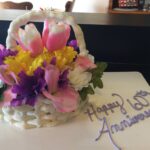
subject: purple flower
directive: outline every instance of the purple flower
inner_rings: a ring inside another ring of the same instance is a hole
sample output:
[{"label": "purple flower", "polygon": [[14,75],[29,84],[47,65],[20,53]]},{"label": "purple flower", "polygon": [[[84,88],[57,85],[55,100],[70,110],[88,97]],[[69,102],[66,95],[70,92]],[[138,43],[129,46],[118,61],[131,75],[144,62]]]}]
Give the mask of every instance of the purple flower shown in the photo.
[{"label": "purple flower", "polygon": [[17,51],[13,51],[9,49],[7,49],[3,47],[4,48],[0,48],[0,65],[5,64],[2,62],[6,59],[4,58],[10,56],[15,56],[17,53]]},{"label": "purple flower", "polygon": [[44,79],[44,70],[40,68],[38,68],[34,71],[34,75],[33,76],[29,76],[24,73],[23,71],[18,74],[20,75],[18,75],[20,79],[18,84],[15,84],[12,88],[12,92],[17,94],[17,98],[13,99],[11,104],[13,105],[11,106],[16,106],[24,104],[28,104],[29,105],[34,106],[34,105],[36,101],[36,97],[37,99],[38,94],[40,94],[44,88],[46,84],[45,80]]},{"label": "purple flower", "polygon": [[55,65],[56,65],[56,57],[53,57],[50,63],[50,64]]},{"label": "purple flower", "polygon": [[70,46],[71,46],[76,50],[78,50],[79,46],[78,48],[77,40],[72,40],[67,44]]},{"label": "purple flower", "polygon": [[29,106],[34,106],[36,102],[37,97],[36,96],[28,98],[29,99],[25,98],[21,97],[22,96],[17,96],[17,98],[13,99],[11,102],[11,106],[16,107],[17,106],[21,106],[22,104],[31,105]]},{"label": "purple flower", "polygon": [[47,66],[47,62],[45,60],[42,65],[44,68]]},{"label": "purple flower", "polygon": [[69,81],[67,77],[69,72],[68,73],[68,69],[65,70],[65,72],[64,70],[62,74],[60,74],[58,84],[59,88],[63,88],[67,87]]},{"label": "purple flower", "polygon": [[[51,65],[56,65],[56,57],[52,57],[51,61],[50,62]],[[45,62],[44,60],[43,65],[44,68],[48,65],[46,61]]]},{"label": "purple flower", "polygon": [[11,106],[15,107],[18,106],[22,106],[20,105],[24,104],[24,98],[22,97],[17,96],[16,98],[12,99],[11,104],[10,102]]}]

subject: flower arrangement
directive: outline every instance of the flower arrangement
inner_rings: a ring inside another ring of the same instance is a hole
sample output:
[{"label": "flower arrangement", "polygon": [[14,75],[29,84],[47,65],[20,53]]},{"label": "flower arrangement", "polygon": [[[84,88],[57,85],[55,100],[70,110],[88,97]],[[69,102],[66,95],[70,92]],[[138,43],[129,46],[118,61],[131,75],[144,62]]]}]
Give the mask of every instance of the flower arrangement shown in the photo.
[{"label": "flower arrangement", "polygon": [[6,48],[2,45],[0,45],[0,74],[1,84],[0,95],[1,93],[0,101],[0,105],[4,114],[5,114],[6,110],[2,109],[7,107],[15,109],[16,108],[27,105],[35,109],[36,104],[38,103],[39,99],[45,99],[50,102],[55,111],[60,114],[64,114],[74,112],[79,109],[81,104],[86,102],[88,94],[94,94],[94,88],[98,87],[102,89],[103,85],[101,79],[102,74],[106,67],[106,63],[99,63],[95,64],[92,55],[88,55],[84,56],[79,53],[80,49],[78,46],[78,41],[74,40],[68,41],[70,34],[71,29],[69,25],[63,22],[57,22],[51,19],[46,19],[44,22],[44,26],[43,31],[41,36],[34,24],[30,23],[30,24],[25,25],[24,29],[19,28],[17,32],[17,45],[13,50]]}]

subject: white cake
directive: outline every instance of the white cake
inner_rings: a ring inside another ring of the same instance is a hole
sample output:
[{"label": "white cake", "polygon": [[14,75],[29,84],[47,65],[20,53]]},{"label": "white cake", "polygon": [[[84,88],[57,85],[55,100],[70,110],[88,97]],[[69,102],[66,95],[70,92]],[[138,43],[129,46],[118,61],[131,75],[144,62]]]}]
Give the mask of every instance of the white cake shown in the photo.
[{"label": "white cake", "polygon": [[[143,121],[141,118],[138,123],[136,123],[131,126],[126,126],[123,131],[113,128],[114,133],[112,132],[111,127],[112,125],[116,125],[120,126],[120,122],[124,120],[131,121],[125,116],[129,115],[131,118],[140,114],[144,114],[144,111],[148,112],[150,108],[141,98],[141,102],[145,105],[142,109],[138,111],[131,107],[131,106],[127,101],[128,98],[134,105],[136,101],[132,97],[138,94],[137,93],[141,92],[146,94],[142,94],[149,104],[150,100],[150,88],[149,86],[141,74],[137,72],[117,72],[115,73],[104,73],[103,80],[104,84],[104,88],[102,90],[96,89],[96,94],[90,96],[90,102],[93,106],[94,110],[99,109],[104,105],[108,106],[108,104],[117,102],[121,105],[122,101],[118,96],[112,96],[113,93],[119,94],[123,98],[124,102],[123,108],[127,111],[127,114],[122,114],[119,107],[115,107],[113,114],[110,109],[107,111],[108,115],[104,112],[100,113],[97,112],[98,117],[103,118],[105,117],[105,122],[96,118],[94,114],[90,117],[94,120],[92,122],[86,112],[89,108],[91,113],[92,111],[91,106],[85,108],[84,112],[79,115],[75,118],[64,124],[59,125],[52,128],[39,128],[32,130],[27,130],[19,131],[15,128],[11,128],[3,123],[0,123],[0,134],[1,132],[0,141],[1,149],[9,150],[11,149],[20,150],[34,150],[32,149],[41,150],[47,150],[51,149],[56,150],[62,149],[63,150],[78,150],[82,149],[91,150],[97,150],[101,149],[108,150],[139,150],[143,149],[145,150],[149,150],[150,145],[149,140],[149,129],[150,119],[146,116]],[[108,132],[102,132],[100,131],[110,131],[110,136]],[[100,132],[103,134],[99,138]],[[106,127],[103,130],[103,125]]]}]

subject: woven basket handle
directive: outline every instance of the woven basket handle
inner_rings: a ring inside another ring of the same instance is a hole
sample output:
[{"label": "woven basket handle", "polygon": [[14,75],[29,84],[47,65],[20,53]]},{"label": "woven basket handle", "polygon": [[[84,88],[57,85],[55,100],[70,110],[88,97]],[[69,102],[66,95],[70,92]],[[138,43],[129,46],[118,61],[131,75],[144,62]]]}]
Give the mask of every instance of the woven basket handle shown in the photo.
[{"label": "woven basket handle", "polygon": [[15,49],[17,44],[16,41],[17,41],[17,37],[18,31],[21,26],[25,25],[30,21],[44,21],[46,19],[54,19],[59,22],[60,21],[62,21],[67,24],[71,26],[72,26],[73,30],[74,30],[75,36],[77,40],[80,51],[80,55],[82,55],[84,56],[88,54],[88,49],[87,51],[86,46],[83,33],[79,25],[76,24],[73,18],[66,13],[57,12],[48,10],[41,10],[37,11],[30,11],[30,12],[18,17],[14,20],[11,23],[8,30],[8,35],[6,41],[6,47],[10,49]]}]

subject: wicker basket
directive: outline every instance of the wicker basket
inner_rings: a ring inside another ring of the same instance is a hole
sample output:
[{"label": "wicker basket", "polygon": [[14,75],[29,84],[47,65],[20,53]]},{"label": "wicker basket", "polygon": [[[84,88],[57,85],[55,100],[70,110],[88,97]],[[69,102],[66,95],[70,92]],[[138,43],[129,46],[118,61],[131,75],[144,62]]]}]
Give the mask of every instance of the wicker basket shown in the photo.
[{"label": "wicker basket", "polygon": [[44,98],[39,96],[38,100],[35,106],[33,107],[32,107],[28,105],[24,105],[16,107],[4,106],[2,108],[1,113],[5,122],[7,122],[11,125],[13,125],[19,128],[24,129],[34,128],[45,127],[49,127],[54,126],[58,124],[63,123],[72,118],[78,115],[82,110],[87,103],[87,100],[81,103],[77,110],[72,112],[66,113],[62,113],[57,111],[52,104],[50,100]]}]

